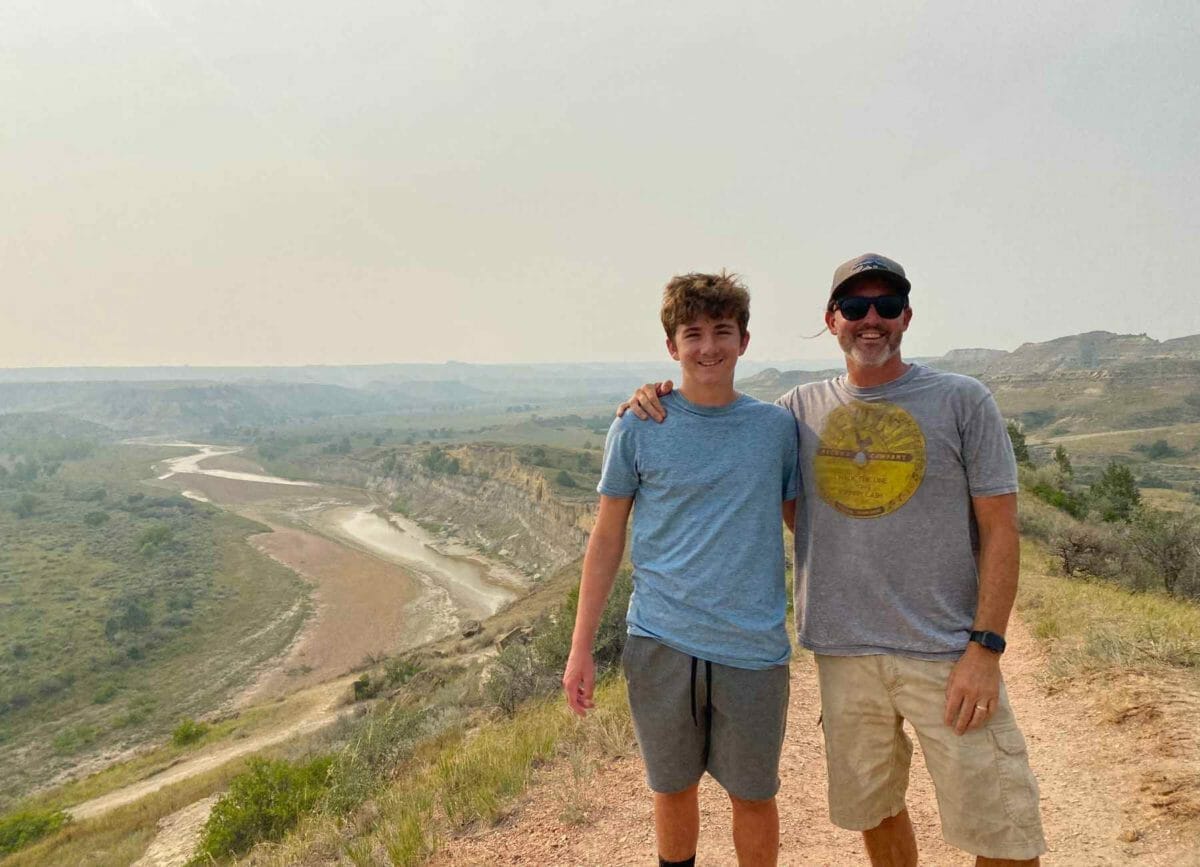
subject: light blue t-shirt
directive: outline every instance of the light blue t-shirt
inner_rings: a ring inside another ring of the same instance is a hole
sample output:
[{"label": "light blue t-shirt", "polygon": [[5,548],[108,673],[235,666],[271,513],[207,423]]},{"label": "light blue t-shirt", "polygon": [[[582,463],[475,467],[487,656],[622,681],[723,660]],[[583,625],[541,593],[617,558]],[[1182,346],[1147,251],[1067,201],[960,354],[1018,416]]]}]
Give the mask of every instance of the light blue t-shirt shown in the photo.
[{"label": "light blue t-shirt", "polygon": [[786,628],[786,600],[781,503],[797,497],[797,433],[795,420],[788,410],[742,395],[721,408],[695,405],[673,391],[662,399],[668,415],[662,424],[637,419],[632,412],[614,421],[608,433],[599,494],[634,498],[632,544],[634,588],[627,619],[630,634],[646,636],[694,657],[739,668],[763,669],[786,663],[791,653]]}]

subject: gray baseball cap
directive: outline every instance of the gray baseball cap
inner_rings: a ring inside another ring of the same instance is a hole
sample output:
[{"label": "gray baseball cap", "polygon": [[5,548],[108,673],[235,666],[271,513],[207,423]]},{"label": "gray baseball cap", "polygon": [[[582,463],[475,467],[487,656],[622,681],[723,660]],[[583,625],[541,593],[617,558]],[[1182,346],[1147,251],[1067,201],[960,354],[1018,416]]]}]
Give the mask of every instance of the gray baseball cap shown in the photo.
[{"label": "gray baseball cap", "polygon": [[911,285],[905,274],[904,268],[896,261],[876,253],[865,253],[844,263],[837,268],[834,273],[829,300],[832,302],[850,281],[861,276],[869,275],[883,279],[891,283],[907,297],[911,289]]}]

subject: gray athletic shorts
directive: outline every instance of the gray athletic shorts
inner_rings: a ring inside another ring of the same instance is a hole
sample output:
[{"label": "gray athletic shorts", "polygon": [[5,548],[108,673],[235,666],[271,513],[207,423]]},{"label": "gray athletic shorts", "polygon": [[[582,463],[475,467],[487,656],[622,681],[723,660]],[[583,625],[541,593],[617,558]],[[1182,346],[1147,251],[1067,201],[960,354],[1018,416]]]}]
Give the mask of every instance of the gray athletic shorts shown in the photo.
[{"label": "gray athletic shorts", "polygon": [[773,797],[779,789],[778,765],[784,736],[790,684],[787,664],[764,670],[742,669],[699,660],[646,637],[629,635],[622,660],[636,735],[647,770],[648,786],[655,792],[666,794],[682,791],[698,782],[706,769],[731,795],[743,800],[765,800]]}]

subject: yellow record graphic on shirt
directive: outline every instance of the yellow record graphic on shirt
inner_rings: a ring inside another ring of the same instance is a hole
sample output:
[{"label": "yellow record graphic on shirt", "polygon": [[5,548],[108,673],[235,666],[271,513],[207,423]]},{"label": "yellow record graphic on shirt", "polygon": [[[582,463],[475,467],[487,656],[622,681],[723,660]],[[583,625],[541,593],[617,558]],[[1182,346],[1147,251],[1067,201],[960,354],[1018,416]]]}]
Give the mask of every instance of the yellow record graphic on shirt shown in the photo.
[{"label": "yellow record graphic on shirt", "polygon": [[925,440],[920,427],[907,411],[891,403],[869,403],[856,401],[838,408],[828,415],[820,436],[821,443],[814,460],[815,478],[819,494],[830,506],[847,515],[860,518],[873,518],[889,514],[904,505],[921,484],[926,466]]}]

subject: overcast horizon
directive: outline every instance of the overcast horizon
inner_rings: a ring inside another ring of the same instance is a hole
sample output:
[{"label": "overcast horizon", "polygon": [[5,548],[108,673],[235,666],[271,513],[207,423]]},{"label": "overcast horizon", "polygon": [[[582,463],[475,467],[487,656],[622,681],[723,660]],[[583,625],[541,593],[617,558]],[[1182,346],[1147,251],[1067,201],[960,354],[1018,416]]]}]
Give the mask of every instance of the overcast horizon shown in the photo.
[{"label": "overcast horizon", "polygon": [[220,6],[198,0],[12,0],[0,14],[7,91],[0,229],[7,315],[0,319],[0,368],[165,366],[222,367],[464,362],[468,363],[665,362],[657,311],[660,288],[677,271],[729,269],[743,275],[753,295],[749,359],[822,360],[839,354],[831,336],[814,339],[833,267],[864,250],[892,256],[909,269],[915,314],[904,353],[926,357],[969,346],[1002,349],[1092,330],[1148,334],[1159,341],[1200,332],[1189,267],[1200,228],[1200,176],[1193,150],[1200,134],[1200,9],[1178,0],[1156,5],[932,2],[882,6],[855,2],[810,11],[790,4],[611,3],[582,8],[520,0],[510,4],[362,2],[349,9],[305,0]]}]

